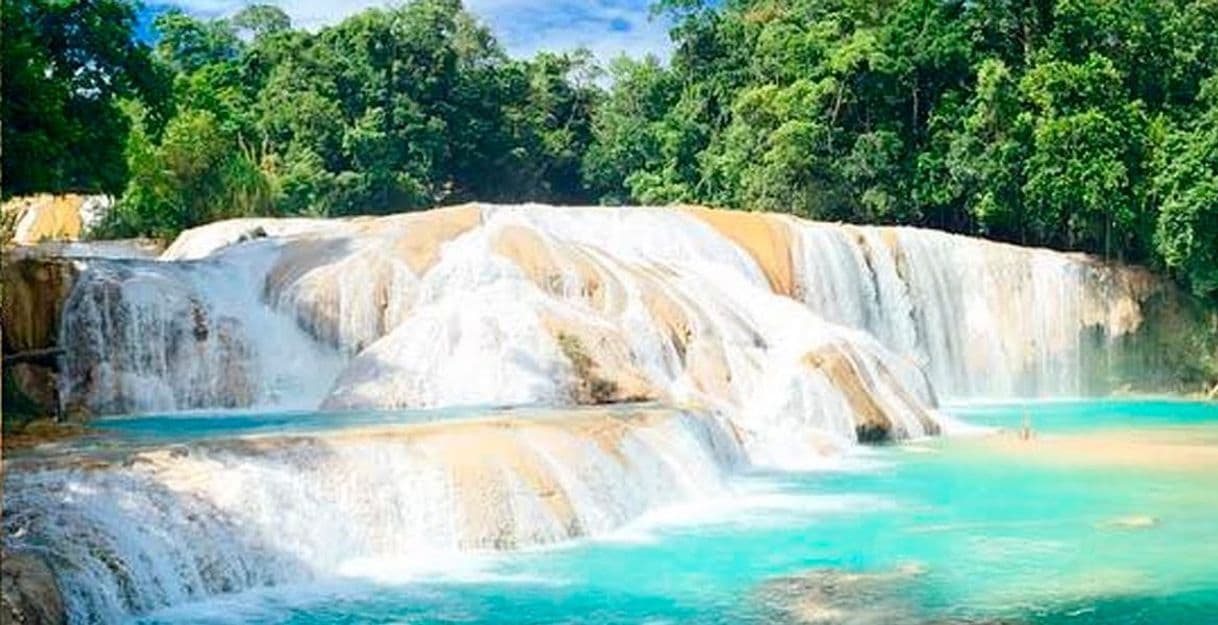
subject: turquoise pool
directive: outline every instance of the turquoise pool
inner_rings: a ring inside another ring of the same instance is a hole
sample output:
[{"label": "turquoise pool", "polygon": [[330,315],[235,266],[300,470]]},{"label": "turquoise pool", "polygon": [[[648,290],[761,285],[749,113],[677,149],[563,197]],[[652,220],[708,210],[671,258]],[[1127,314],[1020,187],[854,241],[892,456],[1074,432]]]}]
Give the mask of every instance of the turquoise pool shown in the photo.
[{"label": "turquoise pool", "polygon": [[[742,476],[722,498],[658,512],[609,536],[548,549],[481,556],[422,555],[414,562],[361,562],[327,580],[269,589],[171,608],[142,619],[141,623],[743,623],[978,623],[1114,625],[1218,622],[1218,469],[1206,464],[1207,450],[1218,447],[1218,405],[1177,401],[1114,401],[962,405],[945,410],[969,423],[1013,430],[1030,420],[1035,440],[1026,443],[1009,434],[936,440],[869,450],[845,459],[837,470],[803,474],[756,473]],[[1090,453],[1097,434],[1143,455],[1123,462]],[[1155,460],[1174,445],[1186,447],[1194,461]],[[145,422],[116,421],[107,426],[139,434]],[[1157,437],[1150,448],[1140,447],[1150,433]],[[271,424],[246,414],[259,427]]]}]

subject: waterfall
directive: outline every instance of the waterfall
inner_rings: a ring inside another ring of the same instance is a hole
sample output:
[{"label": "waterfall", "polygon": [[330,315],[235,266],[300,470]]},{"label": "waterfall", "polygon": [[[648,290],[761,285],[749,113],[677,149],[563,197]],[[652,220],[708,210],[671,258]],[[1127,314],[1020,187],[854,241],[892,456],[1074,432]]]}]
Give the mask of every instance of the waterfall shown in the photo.
[{"label": "waterfall", "polygon": [[829,322],[812,308],[773,291],[775,280],[790,284],[795,275],[786,247],[774,247],[776,261],[786,259],[780,276],[741,245],[690,214],[671,210],[469,205],[430,212],[330,222],[255,220],[224,222],[186,233],[157,261],[97,261],[84,271],[67,303],[61,343],[67,349],[63,401],[96,413],[269,405],[323,406],[330,409],[437,407],[455,405],[577,404],[640,400],[699,404],[734,415],[757,462],[789,464],[811,459],[808,450],[851,444],[862,437],[907,437],[934,433],[932,390],[917,362],[847,324]]},{"label": "waterfall", "polygon": [[[911,356],[924,367],[940,394],[955,397],[1067,396],[1103,392],[1108,350],[1118,349],[1110,340],[1136,332],[1141,320],[1141,305],[1154,288],[1143,271],[1102,265],[1087,257],[1013,246],[915,228],[869,228],[795,222],[802,263],[802,301],[825,318],[870,332],[891,350]],[[1103,340],[1096,342],[1087,339],[1097,331]]]},{"label": "waterfall", "polygon": [[755,456],[785,464],[809,444],[849,444],[865,436],[915,436],[933,432],[934,394],[957,398],[1072,395],[1104,390],[1112,373],[1104,369],[1117,338],[1136,332],[1154,283],[1136,270],[1102,265],[1088,258],[917,229],[861,227],[809,222],[787,216],[701,209],[466,205],[427,212],[343,220],[234,220],[185,232],[159,260],[95,260],[83,273],[66,305],[60,343],[67,349],[61,396],[69,411],[113,413],[200,408],[290,405],[336,409],[538,404],[564,405],[639,400],[701,404],[734,415]]},{"label": "waterfall", "polygon": [[343,410],[526,405],[571,406],[645,401],[684,409],[570,409],[545,417],[497,417],[422,425],[341,428],[312,434],[230,438],[142,449],[123,457],[48,461],[10,471],[5,488],[5,547],[40,555],[55,572],[75,622],[107,622],[209,595],[350,572],[377,560],[408,562],[431,554],[538,546],[609,531],[656,507],[722,493],[726,476],[742,466],[813,467],[859,442],[912,438],[938,433],[937,397],[1068,395],[1098,390],[1109,354],[1143,325],[1143,304],[1158,287],[1144,272],[1100,264],[1092,259],[922,230],[814,223],[787,216],[702,209],[468,205],[419,213],[340,220],[233,220],[185,232],[158,260],[86,258],[64,306],[58,344],[65,350],[59,392],[68,412],[111,414],[217,408]]},{"label": "waterfall", "polygon": [[606,532],[658,506],[721,493],[724,476],[743,459],[727,421],[709,414],[651,409],[627,412],[594,410],[527,418],[501,417],[432,424],[343,429],[319,434],[205,441],[132,453],[120,461],[59,460],[12,473],[6,486],[4,528],[7,548],[40,553],[57,576],[72,623],[104,623],[210,595],[339,574],[366,575],[377,566],[408,566],[425,558],[452,558],[457,552],[525,548]]},{"label": "waterfall", "polygon": [[263,250],[248,248],[222,258],[180,263],[132,259],[88,259],[66,303],[58,343],[66,348],[65,371],[60,380],[60,394],[66,412],[101,414],[258,406],[315,407],[341,363],[337,356],[315,342],[288,319],[270,310],[260,298]]},{"label": "waterfall", "polygon": [[[1107,391],[1101,366],[1116,337],[1132,334],[1141,322],[1140,306],[1152,289],[1144,274],[1133,269],[1103,266],[1083,256],[1020,247],[913,228],[861,228],[798,223],[805,278],[804,302],[827,318],[869,331],[892,350],[913,357],[925,368],[939,394],[957,397],[1075,396]],[[1097,332],[1105,339],[1094,345],[1085,338]]]}]

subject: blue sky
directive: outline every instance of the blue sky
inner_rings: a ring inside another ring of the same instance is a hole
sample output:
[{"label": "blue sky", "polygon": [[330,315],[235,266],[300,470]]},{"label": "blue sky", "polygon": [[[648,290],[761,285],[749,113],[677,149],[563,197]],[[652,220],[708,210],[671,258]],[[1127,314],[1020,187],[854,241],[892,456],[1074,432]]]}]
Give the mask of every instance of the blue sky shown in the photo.
[{"label": "blue sky", "polygon": [[[465,6],[489,25],[510,54],[527,57],[541,50],[558,51],[587,47],[600,59],[608,60],[622,53],[638,57],[651,53],[666,59],[671,46],[667,36],[668,24],[661,18],[651,18],[649,12],[650,0],[465,0]],[[365,8],[390,4],[384,0],[347,0],[340,2],[321,0],[269,0],[288,12],[296,26],[315,29],[338,21]],[[200,16],[213,17],[231,15],[247,4],[248,0],[171,0],[167,4]]]}]

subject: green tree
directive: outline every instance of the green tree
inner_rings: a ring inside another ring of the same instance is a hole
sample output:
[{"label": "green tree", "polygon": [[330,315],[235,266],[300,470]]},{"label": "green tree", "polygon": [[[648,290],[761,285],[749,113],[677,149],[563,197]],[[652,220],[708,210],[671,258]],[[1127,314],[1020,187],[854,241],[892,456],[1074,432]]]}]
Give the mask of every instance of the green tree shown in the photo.
[{"label": "green tree", "polygon": [[117,103],[124,98],[142,98],[155,116],[159,116],[168,91],[163,77],[152,64],[148,48],[132,39],[135,9],[122,0],[25,0],[1,4],[0,73],[3,77],[0,105],[3,148],[3,195],[72,189],[115,193],[121,189],[128,173],[122,154],[129,126]]},{"label": "green tree", "polygon": [[1073,249],[1090,249],[1111,257],[1130,249],[1139,258],[1148,233],[1141,231],[1142,190],[1136,176],[1143,155],[1147,122],[1141,101],[1130,101],[1122,96],[1121,75],[1107,58],[1093,54],[1084,64],[1056,61],[1034,65],[1021,81],[1021,89],[1028,102],[1033,145],[1025,165],[1026,179],[1024,186],[1029,226],[1037,240]]},{"label": "green tree", "polygon": [[243,33],[249,33],[255,39],[266,37],[287,31],[291,28],[291,21],[289,16],[277,6],[264,4],[253,4],[246,6],[228,21],[239,36]]},{"label": "green tree", "polygon": [[609,74],[614,87],[592,114],[592,143],[583,159],[583,175],[587,184],[602,201],[618,204],[631,201],[630,179],[635,175],[661,169],[666,160],[662,152],[661,127],[668,112],[676,104],[678,87],[674,74],[665,69],[655,57],[650,56],[638,61],[621,56],[610,63]]},{"label": "green tree", "polygon": [[118,206],[104,226],[108,234],[127,236],[137,235],[171,237],[181,230],[222,218],[272,214],[272,191],[255,154],[243,144],[235,141],[215,113],[205,110],[191,109],[178,113],[166,126],[159,144],[154,144],[145,129],[140,111],[131,111],[136,126],[129,138],[127,152],[133,175]]},{"label": "green tree", "polygon": [[159,38],[156,48],[157,56],[178,73],[191,73],[211,63],[235,59],[240,51],[240,41],[228,20],[203,20],[192,17],[177,9],[173,9],[157,16],[153,22]]},{"label": "green tree", "polygon": [[586,51],[510,59],[489,31],[453,0],[421,0],[365,11],[316,32],[294,29],[282,10],[253,4],[224,19],[201,19],[173,10],[157,18],[156,51],[132,40],[133,8],[121,0],[32,0],[3,4],[5,193],[76,189],[125,190],[110,224],[112,231],[170,236],[183,227],[242,213],[336,215],[404,210],[466,200],[634,203],[698,202],[731,208],[785,211],[821,219],[925,225],[1026,243],[1082,250],[1165,267],[1202,294],[1213,293],[1214,76],[1218,76],[1218,5],[1209,0],[1094,2],[1082,0],[890,0],[662,0],[657,7],[674,22],[671,61],[616,59],[607,67],[607,88],[598,87],[601,70]]},{"label": "green tree", "polygon": [[1184,128],[1172,131],[1157,155],[1157,175],[1154,181],[1156,194],[1162,201],[1155,234],[1156,248],[1166,267],[1181,276],[1194,292],[1203,297],[1218,298],[1218,75],[1208,82],[1203,99],[1206,109],[1195,121]]}]

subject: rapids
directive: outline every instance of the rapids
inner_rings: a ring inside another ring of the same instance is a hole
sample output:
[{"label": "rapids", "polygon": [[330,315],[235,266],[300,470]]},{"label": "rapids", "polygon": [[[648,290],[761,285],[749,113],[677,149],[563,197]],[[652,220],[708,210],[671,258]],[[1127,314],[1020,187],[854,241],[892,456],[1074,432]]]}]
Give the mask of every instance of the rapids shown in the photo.
[{"label": "rapids", "polygon": [[290,433],[250,435],[239,426],[217,435],[121,449],[103,444],[28,458],[12,472],[6,485],[5,528],[10,548],[27,548],[44,555],[56,574],[72,622],[117,622],[127,616],[214,595],[365,570],[379,562],[413,563],[449,559],[459,552],[534,547],[605,532],[662,505],[713,496],[722,491],[724,478],[742,463],[741,450],[728,425],[720,418],[655,408],[467,417],[428,423],[397,422]]},{"label": "rapids", "polygon": [[[158,259],[76,257],[71,289],[63,302],[56,344],[63,349],[58,397],[66,414],[128,415],[98,422],[121,433],[6,459],[4,549],[46,562],[73,623],[108,623],[251,589],[303,584],[390,567],[445,567],[468,554],[539,548],[607,535],[676,506],[743,496],[733,484],[756,471],[832,468],[861,443],[923,438],[957,426],[938,410],[939,399],[1098,394],[1124,383],[1153,300],[1168,289],[1145,272],[1087,258],[916,229],[814,223],[782,215],[676,208],[504,206],[472,204],[419,213],[340,220],[252,219],[221,222],[183,233]],[[175,425],[190,422],[193,435],[175,438]],[[1137,365],[1131,373],[1153,381],[1153,371]]]},{"label": "rapids", "polygon": [[224,407],[420,408],[459,405],[581,404],[644,400],[701,405],[732,415],[756,460],[797,465],[809,448],[841,447],[861,439],[914,437],[935,432],[936,393],[949,397],[1066,396],[1105,390],[1114,377],[1109,364],[1143,322],[1143,305],[1161,286],[1143,272],[1075,256],[908,228],[871,228],[807,222],[789,216],[691,209],[466,205],[427,212],[338,221],[261,219],[221,222],[184,233],[157,261],[99,259],[88,263],[65,306],[60,342],[67,349],[60,398],[68,412],[108,414]]},{"label": "rapids", "polygon": [[[368,623],[543,622],[567,624],[673,622],[701,624],[1104,625],[1203,623],[1218,609],[1218,495],[1212,487],[1218,456],[1218,407],[1204,403],[1109,400],[947,407],[948,412],[979,426],[1014,428],[1031,412],[1041,437],[1030,443],[1009,435],[946,438],[853,451],[829,471],[783,472],[749,470],[723,420],[657,408],[445,413],[357,413],[348,428],[343,415],[196,414],[101,421],[104,437],[14,458],[6,490],[5,547],[42,555],[55,571],[75,623],[299,624]],[[1114,444],[1130,454],[1095,453]]]}]

